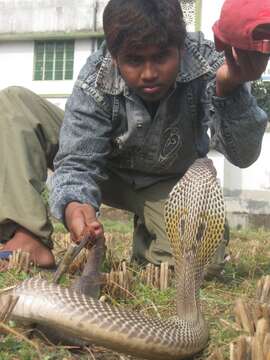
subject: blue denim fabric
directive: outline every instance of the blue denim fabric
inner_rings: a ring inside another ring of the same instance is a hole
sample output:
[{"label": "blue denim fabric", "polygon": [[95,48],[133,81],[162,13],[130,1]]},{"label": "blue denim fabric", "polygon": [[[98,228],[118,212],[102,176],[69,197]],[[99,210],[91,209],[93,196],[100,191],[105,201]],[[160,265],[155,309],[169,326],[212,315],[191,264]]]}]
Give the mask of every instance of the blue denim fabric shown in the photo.
[{"label": "blue denim fabric", "polygon": [[[104,44],[96,53],[89,57],[76,82],[72,94],[67,102],[65,116],[60,135],[60,147],[54,163],[55,169],[51,184],[51,210],[54,216],[63,220],[64,207],[72,201],[91,204],[98,210],[101,203],[100,183],[107,178],[106,169],[114,172],[135,188],[139,189],[176,175],[181,176],[196,158],[206,156],[210,146],[224,154],[227,159],[237,166],[246,167],[255,161],[260,153],[261,144],[268,117],[257,105],[246,84],[240,87],[230,96],[222,98],[215,96],[215,72],[224,61],[223,54],[216,52],[212,42],[205,40],[200,32],[187,35],[183,57],[174,88],[161,103],[154,117],[151,117],[141,100],[127,87]],[[211,141],[206,133],[210,129]]]}]

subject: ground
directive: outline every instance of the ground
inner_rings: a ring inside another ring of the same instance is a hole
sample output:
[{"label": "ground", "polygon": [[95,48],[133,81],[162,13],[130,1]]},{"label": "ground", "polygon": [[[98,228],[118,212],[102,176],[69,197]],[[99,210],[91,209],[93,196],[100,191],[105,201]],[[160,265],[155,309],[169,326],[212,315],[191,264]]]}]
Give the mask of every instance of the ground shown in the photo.
[{"label": "ground", "polygon": [[[209,324],[210,332],[210,339],[208,347],[195,359],[204,360],[218,347],[226,359],[229,359],[229,343],[244,332],[235,323],[233,310],[236,300],[243,297],[253,299],[255,295],[257,282],[262,276],[270,273],[269,263],[270,241],[270,233],[263,230],[250,230],[248,231],[233,231],[228,251],[228,260],[221,278],[205,282],[200,293],[204,313]],[[94,346],[86,349],[76,349],[63,346],[56,346],[45,340],[33,335],[29,337],[30,332],[29,328],[24,328],[10,320],[5,326],[5,333],[2,326],[2,335],[0,335],[0,360],[33,360],[37,359],[48,360],[75,360],[79,359],[116,360],[133,359],[130,357],[114,353]],[[125,306],[148,315],[166,317],[175,315],[175,291],[172,285],[163,292],[151,286],[147,286],[136,279],[125,298],[118,298],[118,295],[107,290],[106,295],[107,301],[116,305]],[[109,208],[103,208],[101,217],[106,231],[110,256],[105,267],[108,268],[123,259],[128,260],[132,235],[132,216],[125,212],[113,210]],[[39,269],[32,269],[29,275],[23,272],[19,273],[14,270],[0,274],[0,289],[9,286],[37,273]],[[66,276],[63,282],[63,286],[70,283],[77,275],[73,273]],[[60,226],[55,226],[58,232],[55,236],[60,240],[59,233],[64,229]],[[42,276],[50,278],[52,274],[44,272]],[[60,247],[58,243],[57,252]]]}]

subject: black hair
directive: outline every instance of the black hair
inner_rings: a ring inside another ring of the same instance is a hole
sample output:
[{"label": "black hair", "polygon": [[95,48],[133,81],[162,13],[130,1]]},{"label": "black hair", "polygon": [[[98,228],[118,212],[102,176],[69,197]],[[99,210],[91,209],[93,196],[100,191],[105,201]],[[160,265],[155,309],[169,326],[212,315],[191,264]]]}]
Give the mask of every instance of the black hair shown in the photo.
[{"label": "black hair", "polygon": [[186,28],[181,7],[179,0],[110,0],[105,8],[103,15],[103,27],[108,48],[112,56],[115,58],[120,51],[124,51],[129,48],[134,49],[149,45],[157,45],[161,47],[176,46],[179,48],[183,47],[186,34]]}]

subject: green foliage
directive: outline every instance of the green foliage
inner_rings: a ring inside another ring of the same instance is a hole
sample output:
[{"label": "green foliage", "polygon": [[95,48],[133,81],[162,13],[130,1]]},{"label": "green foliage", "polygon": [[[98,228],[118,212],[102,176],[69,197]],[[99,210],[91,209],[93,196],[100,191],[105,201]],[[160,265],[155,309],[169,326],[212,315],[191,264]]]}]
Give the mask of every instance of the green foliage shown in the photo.
[{"label": "green foliage", "polygon": [[1,341],[1,345],[0,360],[3,360],[12,359],[12,357],[15,353],[17,359],[25,360],[29,360],[38,359],[38,357],[35,351],[26,343],[22,341],[18,341],[18,340],[11,336],[8,336]]},{"label": "green foliage", "polygon": [[68,232],[64,225],[63,224],[59,222],[53,221],[54,234],[55,233],[66,233]]},{"label": "green foliage", "polygon": [[259,80],[252,82],[252,93],[256,98],[259,106],[268,114],[268,115],[270,119],[270,81],[266,81]]},{"label": "green foliage", "polygon": [[[23,340],[20,340],[11,335],[2,338],[0,336],[0,360],[41,360],[39,359],[46,360],[64,360],[62,359],[70,360],[74,359],[66,349],[57,348],[59,349],[46,347],[46,350],[42,352],[41,358],[36,350]],[[86,359],[84,356],[80,359]],[[40,346],[41,351],[43,346]],[[37,341],[35,338],[35,344]]]},{"label": "green foliage", "polygon": [[30,275],[24,272],[19,272],[19,274],[16,270],[12,269],[7,272],[0,272],[0,291],[2,287],[3,288],[11,286],[21,281],[23,281],[29,278],[30,276]]}]

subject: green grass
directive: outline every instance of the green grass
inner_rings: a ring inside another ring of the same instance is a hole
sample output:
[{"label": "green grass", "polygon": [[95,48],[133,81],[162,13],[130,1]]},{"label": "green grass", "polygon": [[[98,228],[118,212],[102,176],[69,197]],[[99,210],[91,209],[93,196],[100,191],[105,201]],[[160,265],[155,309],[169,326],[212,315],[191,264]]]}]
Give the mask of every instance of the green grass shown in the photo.
[{"label": "green grass", "polygon": [[[208,347],[195,359],[205,360],[217,347],[221,350],[227,360],[229,357],[229,343],[242,333],[235,325],[233,310],[236,298],[246,298],[251,299],[255,297],[256,284],[262,275],[270,274],[269,260],[270,250],[270,232],[261,230],[253,231],[232,231],[229,247],[230,260],[227,262],[221,279],[205,282],[200,292],[203,309],[210,328],[210,339]],[[99,348],[93,347],[75,352],[67,348],[53,345],[35,336],[29,339],[38,346],[41,355],[39,355],[34,346],[17,336],[8,333],[7,335],[0,335],[0,360],[32,360],[37,359],[48,360],[81,359],[114,360],[123,359],[119,355]],[[164,291],[160,291],[150,286],[146,286],[137,280],[130,289],[131,295],[125,299],[118,299],[107,294],[107,298],[116,306],[124,306],[147,315],[165,318],[175,315],[175,289],[171,287]],[[105,267],[109,268],[110,264],[123,258],[128,259],[130,252],[132,233],[132,220],[130,216],[118,219],[107,218],[103,216],[102,220],[108,238],[109,258]],[[35,269],[29,274],[12,272],[0,273],[0,289],[21,281],[38,273]],[[15,322],[9,322],[9,326],[20,334],[27,335],[29,330],[21,328]],[[61,282],[66,286],[70,280],[68,276]],[[42,274],[50,279],[53,274]]]},{"label": "green grass", "polygon": [[54,233],[68,233],[67,229],[65,227],[62,223],[58,222],[53,222]]},{"label": "green grass", "polygon": [[105,231],[109,233],[113,233],[130,234],[132,231],[132,227],[133,229],[131,222],[116,221],[108,219],[105,219],[102,221]]}]

